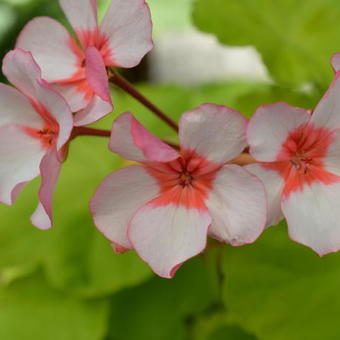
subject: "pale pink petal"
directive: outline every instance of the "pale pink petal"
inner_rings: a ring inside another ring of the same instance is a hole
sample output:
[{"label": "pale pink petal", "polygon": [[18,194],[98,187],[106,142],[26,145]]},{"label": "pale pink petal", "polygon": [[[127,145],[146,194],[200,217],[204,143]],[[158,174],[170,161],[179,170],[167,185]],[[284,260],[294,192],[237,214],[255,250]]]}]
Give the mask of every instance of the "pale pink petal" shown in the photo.
[{"label": "pale pink petal", "polygon": [[250,146],[250,153],[256,160],[269,162],[275,160],[280,152],[283,144],[286,140],[289,134],[302,124],[306,124],[310,120],[310,115],[306,110],[294,107],[282,102],[274,104],[260,106],[256,111],[249,123],[247,132],[248,142]]},{"label": "pale pink petal", "polygon": [[313,113],[311,118],[311,122],[317,127],[333,130],[340,129],[340,93],[340,73],[337,73],[331,85],[315,109]]},{"label": "pale pink petal", "polygon": [[[72,112],[78,112],[86,108],[93,99],[92,89],[89,88],[89,91],[85,92],[79,89],[76,83],[62,84],[54,83],[49,85],[64,98],[70,107]],[[81,81],[82,85],[87,83],[85,79]]]},{"label": "pale pink petal", "polygon": [[33,56],[41,68],[44,79],[51,82],[72,77],[78,70],[77,64],[78,62],[78,57],[72,48],[75,44],[72,38],[65,28],[58,22],[53,19],[46,17],[38,17],[30,21],[21,32],[17,41],[16,47],[31,52]]},{"label": "pale pink petal", "polygon": [[[0,128],[0,201],[9,205],[13,203],[12,199],[16,196],[17,185],[30,181],[39,175],[39,165],[45,153],[45,151],[40,141],[29,136],[22,127],[14,125],[8,125]],[[12,196],[13,189],[14,191]]]},{"label": "pale pink petal", "polygon": [[0,127],[9,124],[17,124],[38,129],[41,129],[44,125],[44,121],[37,113],[25,96],[17,90],[12,87],[2,84],[0,84],[0,100],[1,106],[0,123]]},{"label": "pale pink petal", "polygon": [[91,32],[96,32],[97,28],[97,9],[96,0],[58,0],[66,16],[77,34],[80,41],[84,47],[87,47],[86,41],[84,40],[84,36]]},{"label": "pale pink petal", "polygon": [[247,121],[240,113],[229,108],[212,104],[204,104],[182,115],[180,122],[180,126],[179,133],[181,148],[185,150],[193,150],[198,154],[215,163],[223,163],[234,158],[240,154],[246,145],[246,140],[245,133]]},{"label": "pale pink petal", "polygon": [[238,246],[254,242],[262,232],[266,222],[267,206],[266,197],[263,185],[259,179],[238,165],[225,165],[218,173],[214,181],[213,186],[205,203],[212,218],[212,224],[209,230],[209,234],[213,237],[221,241],[229,243],[234,246]]},{"label": "pale pink petal", "polygon": [[120,115],[113,124],[110,142],[109,146],[112,151],[127,159],[142,162],[150,161],[169,162],[179,157],[178,153],[169,146],[151,134],[133,117],[131,113],[126,112]]},{"label": "pale pink petal", "polygon": [[57,144],[58,149],[64,145],[70,136],[73,126],[73,118],[69,107],[63,97],[53,90],[50,87],[46,82],[41,79],[41,72],[39,67],[34,60],[31,53],[18,49],[10,52],[4,57],[3,68],[4,73],[10,81],[35,103],[39,106],[43,107],[47,112],[51,116],[56,120],[59,125],[59,132]]},{"label": "pale pink petal", "polygon": [[50,229],[52,225],[51,218],[46,212],[45,208],[44,207],[40,201],[39,201],[38,205],[36,209],[32,215],[30,221],[31,219],[31,223],[36,227],[41,230],[46,230]]},{"label": "pale pink petal", "polygon": [[148,263],[154,272],[160,276],[166,278],[172,278],[179,267],[183,262],[205,250],[208,228],[211,222],[211,217],[207,211],[190,208],[175,204],[163,205],[159,205],[149,202],[137,211],[130,223],[128,231],[129,240],[141,258]]},{"label": "pale pink petal", "polygon": [[284,185],[284,181],[282,177],[276,172],[272,170],[266,169],[263,165],[259,164],[250,164],[245,166],[246,170],[247,170],[258,177],[264,185],[267,195],[268,208],[267,215],[267,226],[276,225],[283,217],[281,209],[281,198],[282,192]]},{"label": "pale pink petal", "polygon": [[332,132],[333,136],[333,140],[327,149],[326,154],[323,160],[324,169],[329,172],[337,175],[340,176],[340,131],[338,130]]},{"label": "pale pink petal", "polygon": [[336,53],[332,56],[331,60],[331,64],[333,68],[334,71],[336,72],[340,71],[340,53]]},{"label": "pale pink petal", "polygon": [[26,96],[35,101],[37,101],[37,93],[38,81],[41,81],[41,71],[39,67],[34,60],[30,52],[26,52],[20,49],[16,49],[7,53],[3,60],[2,70],[7,79]]},{"label": "pale pink petal", "polygon": [[59,131],[57,143],[57,148],[60,149],[68,140],[71,134],[73,127],[73,117],[70,108],[66,102],[61,96],[51,89],[43,82],[42,82],[37,90],[38,99],[42,105],[46,108],[49,113],[57,122],[59,126]]},{"label": "pale pink petal", "polygon": [[94,95],[90,102],[88,103],[87,107],[79,111],[74,117],[74,126],[82,126],[86,125],[91,124],[111,113],[113,111],[113,107],[111,103],[103,100],[98,96]]},{"label": "pale pink petal", "polygon": [[60,161],[58,160],[57,151],[54,149],[44,156],[40,165],[40,171],[42,179],[41,186],[39,192],[39,203],[38,207],[34,213],[31,218],[32,223],[38,228],[43,230],[51,228],[52,224],[52,209],[53,195],[55,190],[55,186],[59,176],[61,165]]},{"label": "pale pink petal", "polygon": [[152,25],[150,11],[148,6],[144,0],[113,0],[103,20],[101,27],[101,31],[104,37],[108,39],[108,45],[110,52],[105,65],[112,66],[116,66],[129,68],[137,65],[146,53],[147,53],[153,48],[152,35]]},{"label": "pale pink petal", "polygon": [[86,62],[86,77],[89,84],[93,91],[103,100],[111,104],[111,97],[108,82],[108,78],[106,68],[104,64],[103,59],[100,53],[96,47],[91,46],[86,48],[85,52]]},{"label": "pale pink petal", "polygon": [[340,184],[339,182],[328,185],[316,182],[311,185],[307,185],[301,190],[290,194],[282,203],[282,209],[287,221],[289,233],[290,237],[297,242],[301,243],[311,248],[320,255],[322,255],[340,250],[340,225],[339,210]]},{"label": "pale pink petal", "polygon": [[116,250],[131,249],[132,247],[127,237],[127,232],[128,224],[133,215],[139,208],[152,199],[157,196],[159,189],[155,179],[141,166],[134,165],[118,171],[105,178],[102,182],[91,200],[90,207],[94,218],[95,224],[100,231],[109,239],[114,242]]},{"label": "pale pink petal", "polygon": [[25,187],[28,183],[29,182],[23,182],[18,184],[17,184],[13,190],[12,189],[11,196],[11,202],[15,202],[15,201],[17,197],[20,193]]}]

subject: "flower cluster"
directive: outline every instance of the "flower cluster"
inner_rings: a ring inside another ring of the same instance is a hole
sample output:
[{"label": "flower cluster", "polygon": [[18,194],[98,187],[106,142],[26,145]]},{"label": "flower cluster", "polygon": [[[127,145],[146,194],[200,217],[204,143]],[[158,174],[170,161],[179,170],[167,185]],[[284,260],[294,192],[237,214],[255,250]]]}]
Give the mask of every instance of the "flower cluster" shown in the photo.
[{"label": "flower cluster", "polygon": [[42,230],[52,227],[52,197],[62,164],[66,159],[69,143],[79,134],[110,135],[109,147],[112,152],[137,163],[110,175],[102,181],[91,200],[90,207],[96,227],[109,239],[117,254],[133,249],[160,276],[170,278],[184,261],[202,252],[206,246],[208,237],[236,246],[254,242],[265,228],[286,218],[291,239],[310,247],[320,255],[340,250],[340,221],[336,215],[340,189],[340,53],[332,57],[335,79],[315,110],[309,111],[280,103],[259,107],[249,122],[238,112],[229,108],[212,104],[204,104],[182,115],[178,129],[180,145],[173,147],[152,135],[128,112],[121,114],[114,122],[110,134],[86,126],[113,112],[109,83],[116,83],[143,103],[177,131],[177,125],[114,71],[112,67],[135,67],[152,47],[152,26],[149,8],[144,0],[112,0],[102,23],[98,24],[96,0],[58,0],[75,32],[75,38],[59,23],[47,17],[35,18],[25,26],[17,41],[16,49],[8,53],[3,61],[3,72],[13,86],[0,85],[0,201],[10,206],[27,182],[40,175],[42,179],[39,194],[39,204],[31,219],[33,224]]}]

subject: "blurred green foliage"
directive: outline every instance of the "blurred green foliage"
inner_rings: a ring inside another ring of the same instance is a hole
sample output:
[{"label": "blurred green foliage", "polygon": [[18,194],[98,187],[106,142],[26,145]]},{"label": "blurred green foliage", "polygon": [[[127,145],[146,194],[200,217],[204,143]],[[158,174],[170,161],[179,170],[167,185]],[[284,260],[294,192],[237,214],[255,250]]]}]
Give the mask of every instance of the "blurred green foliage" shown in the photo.
[{"label": "blurred green foliage", "polygon": [[[28,186],[13,207],[0,206],[0,340],[243,340],[336,340],[340,338],[337,321],[340,310],[338,287],[340,280],[340,254],[333,254],[321,259],[310,250],[289,240],[284,223],[267,230],[255,244],[236,248],[225,245],[211,246],[205,253],[183,265],[173,280],[165,280],[154,276],[146,265],[132,252],[117,256],[112,250],[109,243],[95,228],[88,210],[89,199],[102,179],[111,172],[128,163],[108,151],[106,138],[79,137],[72,144],[57,187],[54,206],[55,226],[51,231],[39,231],[29,224],[29,217],[37,203],[38,179]],[[138,84],[139,89],[156,104],[176,119],[185,111],[205,102],[231,106],[249,117],[260,104],[285,101],[292,105],[313,109],[332,76],[328,59],[340,46],[340,37],[336,33],[340,7],[334,0],[268,1],[197,0],[194,5],[194,21],[200,29],[215,34],[221,42],[231,45],[253,45],[258,48],[276,84],[262,84],[247,82],[228,82],[187,88],[171,85]],[[37,0],[27,1],[2,0],[0,4],[0,21],[4,23],[4,14],[8,20],[8,26],[0,26],[0,55],[14,46],[15,39],[22,26],[34,15],[49,15],[66,23],[56,1]],[[170,141],[177,141],[174,133],[138,103],[116,88],[111,88],[116,112],[95,125],[109,130],[115,116],[124,111],[131,111],[155,134]],[[173,25],[175,12],[189,6],[189,1],[149,0],[155,7],[155,24],[164,22],[162,15]],[[316,85],[310,92],[297,90],[306,82]],[[101,15],[108,0],[102,0],[100,9]],[[180,25],[186,26],[181,12]]]},{"label": "blurred green foliage", "polygon": [[256,47],[261,54],[263,60],[275,81],[284,85],[293,86],[298,86],[305,83],[313,83],[320,87],[325,87],[331,79],[332,73],[329,63],[330,56],[340,50],[339,20],[340,14],[340,2],[336,0],[242,0],[197,0],[194,7],[194,21],[199,29],[216,35],[219,40],[224,44],[241,46],[252,45]]}]

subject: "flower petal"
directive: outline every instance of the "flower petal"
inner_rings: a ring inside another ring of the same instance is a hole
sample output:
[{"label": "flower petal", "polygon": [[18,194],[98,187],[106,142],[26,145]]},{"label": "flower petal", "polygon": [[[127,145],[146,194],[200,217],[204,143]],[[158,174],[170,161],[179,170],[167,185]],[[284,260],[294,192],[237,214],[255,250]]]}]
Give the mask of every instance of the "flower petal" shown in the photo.
[{"label": "flower petal", "polygon": [[294,107],[282,102],[274,104],[260,106],[256,111],[249,123],[247,132],[248,142],[250,146],[250,153],[256,160],[269,162],[275,160],[281,150],[282,145],[286,140],[289,134],[298,127],[308,122],[310,118],[308,111]]},{"label": "flower petal", "polygon": [[137,165],[134,165],[127,168],[117,171],[105,178],[99,186],[90,202],[90,208],[93,215],[95,224],[102,233],[115,244],[115,249],[131,249],[132,247],[127,237],[127,230],[129,222],[136,210],[155,197],[158,193],[159,189],[155,179],[142,167]]},{"label": "flower petal", "polygon": [[126,112],[120,115],[113,124],[110,142],[109,146],[112,151],[127,159],[142,162],[150,161],[167,162],[171,161],[179,157],[178,153],[169,146],[151,134],[133,117],[131,113]]},{"label": "flower petal", "polygon": [[26,133],[22,127],[14,125],[8,125],[0,128],[0,201],[11,206],[16,195],[11,193],[17,189],[18,184],[30,181],[39,175],[39,165],[45,153],[42,145],[39,140],[32,138]]},{"label": "flower petal", "polygon": [[109,114],[113,111],[113,107],[111,103],[103,100],[99,96],[95,95],[93,97],[86,107],[78,112],[74,117],[74,126],[82,126],[94,123],[95,122]]},{"label": "flower petal", "polygon": [[78,70],[77,64],[78,60],[78,57],[72,48],[75,44],[72,38],[65,28],[58,22],[53,19],[46,17],[39,17],[30,21],[24,28],[20,34],[16,44],[16,47],[32,53],[34,58],[42,69],[43,77],[46,80],[50,82],[72,77]]},{"label": "flower petal", "polygon": [[327,185],[321,183],[313,182],[313,184],[304,187],[303,190],[297,191],[288,196],[282,203],[282,209],[287,221],[289,233],[290,237],[297,242],[301,243],[311,248],[320,255],[322,255],[340,250],[340,220],[338,212],[339,208],[340,186],[339,182]]},{"label": "flower petal", "polygon": [[42,179],[41,186],[39,192],[39,204],[31,219],[32,224],[38,228],[43,230],[51,228],[52,224],[52,207],[53,195],[55,190],[55,186],[58,179],[61,167],[61,162],[58,160],[57,151],[54,149],[44,156],[40,165],[40,170]]},{"label": "flower petal", "polygon": [[340,176],[340,131],[333,131],[332,136],[332,141],[328,147],[326,151],[326,154],[323,160],[324,169],[328,172]]},{"label": "flower petal", "polygon": [[331,64],[333,68],[334,72],[336,72],[340,71],[340,53],[336,53],[332,56],[331,60]]},{"label": "flower petal", "polygon": [[266,169],[263,165],[259,164],[249,164],[244,168],[253,174],[260,179],[266,189],[268,206],[267,217],[267,226],[275,225],[283,218],[283,214],[281,210],[281,196],[284,185],[284,181],[282,177],[276,172],[270,169]]},{"label": "flower petal", "polygon": [[34,60],[31,53],[18,49],[10,52],[5,56],[3,63],[3,71],[4,73],[10,81],[36,104],[43,107],[57,122],[59,125],[59,133],[57,145],[58,150],[64,145],[70,136],[73,125],[73,118],[69,107],[63,97],[50,88],[50,87],[46,82],[41,79],[41,72],[39,67]]},{"label": "flower petal", "polygon": [[239,246],[245,244],[254,242],[263,231],[266,221],[266,204],[267,206],[266,197],[263,185],[256,177],[237,165],[225,165],[218,173],[214,181],[213,186],[205,203],[212,217],[212,224],[209,230],[209,234],[213,237],[221,241],[229,243],[234,246]]},{"label": "flower petal", "polygon": [[111,97],[108,84],[108,78],[106,69],[104,64],[103,59],[100,53],[96,47],[91,46],[86,48],[85,52],[86,62],[86,77],[92,90],[103,100],[111,104]]},{"label": "flower petal", "polygon": [[37,89],[39,86],[38,81],[41,81],[41,71],[39,67],[34,60],[30,52],[26,52],[20,49],[16,49],[7,53],[4,58],[3,61],[2,71],[9,81],[25,95],[34,101],[38,101],[37,94]]},{"label": "flower petal", "polygon": [[83,1],[75,0],[59,0],[60,5],[69,21],[72,26],[77,34],[79,39],[85,49],[87,47],[86,42],[83,38],[88,33],[92,32],[96,32],[97,28],[97,7],[96,0],[81,0]]},{"label": "flower petal", "polygon": [[181,148],[185,150],[193,150],[199,155],[204,157],[210,161],[217,163],[223,163],[234,158],[240,154],[246,145],[246,140],[245,133],[247,121],[240,113],[226,107],[212,104],[204,104],[196,108],[183,114],[180,121],[179,135]]},{"label": "flower petal", "polygon": [[211,222],[211,218],[209,214],[206,210],[192,209],[179,205],[172,204],[159,206],[149,202],[137,211],[130,223],[128,231],[129,240],[141,258],[148,263],[154,272],[160,276],[166,278],[172,278],[179,267],[183,262],[205,250],[208,228]]},{"label": "flower petal", "polygon": [[76,82],[67,83],[63,84],[55,83],[49,85],[64,98],[70,107],[72,112],[78,112],[82,110],[86,109],[89,104],[93,99],[93,90],[90,88],[86,79],[83,79]]},{"label": "flower petal", "polygon": [[0,101],[1,105],[0,126],[3,126],[9,124],[16,124],[33,128],[39,129],[44,126],[44,121],[37,113],[25,96],[17,90],[12,87],[2,84],[0,84]]},{"label": "flower petal", "polygon": [[109,8],[103,20],[101,27],[101,31],[104,37],[108,39],[108,46],[111,52],[106,61],[106,66],[116,66],[129,68],[137,65],[146,53],[147,53],[153,48],[152,35],[152,25],[150,11],[148,6],[144,0],[112,0]]},{"label": "flower petal", "polygon": [[331,85],[328,90],[320,101],[312,114],[311,121],[315,126],[333,130],[340,128],[340,95],[340,73],[337,73]]}]

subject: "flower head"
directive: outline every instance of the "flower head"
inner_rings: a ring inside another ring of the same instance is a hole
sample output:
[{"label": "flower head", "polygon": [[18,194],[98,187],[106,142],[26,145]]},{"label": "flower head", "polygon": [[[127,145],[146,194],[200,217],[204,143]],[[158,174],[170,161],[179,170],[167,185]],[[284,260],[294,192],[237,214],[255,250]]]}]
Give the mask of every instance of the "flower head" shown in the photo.
[{"label": "flower head", "polygon": [[43,17],[35,18],[25,26],[17,41],[17,47],[31,52],[42,69],[43,77],[66,98],[73,112],[78,112],[75,116],[75,125],[87,125],[101,118],[112,111],[112,105],[107,76],[106,67],[110,66],[125,67],[135,67],[141,59],[152,47],[151,31],[152,27],[149,8],[144,0],[112,0],[109,8],[101,24],[98,24],[96,0],[60,0],[60,4],[76,33],[79,43],[76,42],[61,24],[51,18]]},{"label": "flower head", "polygon": [[340,224],[337,213],[340,194],[340,103],[339,97],[340,89],[340,73],[336,77],[328,91],[313,112],[293,107],[283,103],[263,106],[258,109],[249,123],[248,136],[251,154],[260,163],[248,165],[247,169],[257,175],[265,184],[269,198],[269,211],[267,225],[273,225],[284,216],[287,221],[290,236],[296,241],[308,246],[321,255],[340,249]]},{"label": "flower head", "polygon": [[179,128],[180,146],[179,153],[146,131],[130,113],[124,113],[114,122],[110,143],[110,149],[125,158],[139,162],[142,165],[134,165],[111,174],[101,183],[91,202],[91,208],[96,225],[113,244],[118,253],[133,248],[145,260],[158,275],[169,278],[183,262],[204,250],[208,234],[220,240],[236,246],[252,242],[257,238],[263,229],[266,215],[266,201],[263,186],[258,179],[239,166],[224,164],[241,153],[245,146],[245,134],[246,120],[238,113],[225,107],[209,104],[205,104],[182,115]]},{"label": "flower head", "polygon": [[62,97],[49,87],[47,83],[41,79],[41,72],[30,53],[18,49],[8,53],[5,57],[3,63],[3,72],[9,80],[17,89],[0,83],[1,116],[0,121],[0,201],[10,205],[27,182],[41,174],[42,182],[39,194],[40,202],[38,207],[32,218],[33,224],[42,229],[51,227],[52,211],[52,198],[54,187],[58,177],[60,166],[59,153],[69,138],[73,125],[72,115],[69,107]]}]

